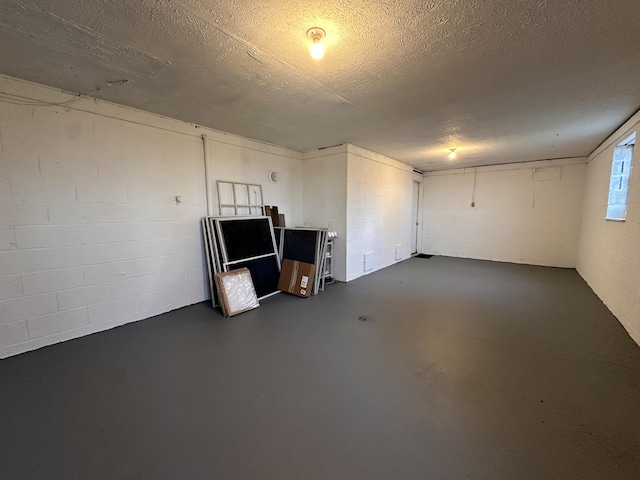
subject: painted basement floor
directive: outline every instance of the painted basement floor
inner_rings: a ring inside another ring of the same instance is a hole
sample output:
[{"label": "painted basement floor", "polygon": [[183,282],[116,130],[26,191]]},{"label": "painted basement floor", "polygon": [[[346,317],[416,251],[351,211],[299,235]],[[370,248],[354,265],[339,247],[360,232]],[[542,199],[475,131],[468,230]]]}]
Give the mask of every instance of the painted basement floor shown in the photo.
[{"label": "painted basement floor", "polygon": [[261,308],[227,320],[203,303],[133,324],[0,361],[0,478],[9,479],[319,479],[632,479],[640,475],[640,350],[574,270],[435,257],[412,259],[347,284],[330,285],[321,295],[306,300],[281,294],[262,303]]}]

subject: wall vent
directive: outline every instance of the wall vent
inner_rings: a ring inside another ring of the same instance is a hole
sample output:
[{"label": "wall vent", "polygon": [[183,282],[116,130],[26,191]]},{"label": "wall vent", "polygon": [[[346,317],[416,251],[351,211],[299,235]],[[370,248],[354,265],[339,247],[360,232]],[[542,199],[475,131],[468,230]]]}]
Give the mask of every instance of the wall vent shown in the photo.
[{"label": "wall vent", "polygon": [[373,266],[373,251],[368,251],[370,252],[364,252],[364,261],[363,270],[366,272],[372,270]]}]

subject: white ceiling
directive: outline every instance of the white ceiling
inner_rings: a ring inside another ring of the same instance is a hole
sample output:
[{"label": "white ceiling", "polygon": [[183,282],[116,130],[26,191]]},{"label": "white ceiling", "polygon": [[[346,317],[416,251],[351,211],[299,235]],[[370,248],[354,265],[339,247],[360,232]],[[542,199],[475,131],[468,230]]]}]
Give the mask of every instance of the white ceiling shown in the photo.
[{"label": "white ceiling", "polygon": [[[636,0],[493,0],[325,0],[321,1],[265,0],[0,0],[0,73],[86,94],[100,87],[98,98],[302,151],[349,142],[426,170],[587,155],[640,107],[640,1]],[[327,30],[325,58],[319,62],[310,58],[305,30],[316,25]],[[447,159],[448,149],[456,146],[459,156],[454,162]],[[129,81],[107,87],[106,82],[120,79]]]}]

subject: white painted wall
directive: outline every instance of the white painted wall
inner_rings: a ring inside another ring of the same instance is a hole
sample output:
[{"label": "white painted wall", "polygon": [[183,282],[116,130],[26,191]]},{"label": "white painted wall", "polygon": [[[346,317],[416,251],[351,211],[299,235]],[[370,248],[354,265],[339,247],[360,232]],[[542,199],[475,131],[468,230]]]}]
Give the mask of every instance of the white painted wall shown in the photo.
[{"label": "white painted wall", "polygon": [[[301,224],[303,220],[303,180],[302,153],[238,137],[232,137],[236,142],[222,142],[208,134],[210,139],[209,146],[209,164],[211,168],[213,215],[219,215],[218,200],[216,180],[220,180],[259,184],[262,186],[265,205],[278,206],[280,213],[284,214],[287,225]],[[276,184],[269,181],[269,174],[272,170],[278,173],[278,180]]]},{"label": "white painted wall", "polygon": [[[422,181],[422,176],[414,174],[410,166],[351,144],[343,145],[304,153],[304,224],[310,226],[326,227],[338,232],[335,249],[334,272],[337,280],[349,281],[388,266],[411,255],[411,209],[413,180]],[[364,252],[371,252],[369,259],[370,270],[364,271]],[[395,259],[395,245],[400,244],[400,260]]]},{"label": "white painted wall", "polygon": [[[212,202],[217,211],[215,179],[263,184],[265,203],[279,206],[289,225],[325,226],[339,233],[336,249],[336,279],[348,281],[370,272],[364,272],[364,253],[371,252],[371,272],[395,263],[395,244],[402,244],[401,259],[407,258],[411,250],[412,180],[422,180],[409,166],[353,145],[300,153],[100,101],[82,99],[63,106],[28,105],[32,102],[62,102],[70,98],[56,90],[0,75],[0,90],[14,96],[15,102],[0,102],[0,358],[131,322],[204,300],[207,296],[199,222],[206,209],[201,133],[209,136]],[[638,168],[632,177],[628,220],[624,224],[604,221],[612,146],[640,125],[638,114],[591,156],[588,168],[580,158],[477,168],[475,207],[470,207],[473,185],[473,169],[429,173],[424,176],[422,250],[427,253],[567,267],[577,266],[580,273],[640,344],[640,207]],[[268,173],[275,169],[281,176],[277,184],[268,183]],[[173,196],[180,195],[182,203],[176,206]]]},{"label": "white painted wall", "polygon": [[605,221],[612,158],[614,146],[634,131],[640,132],[640,113],[637,113],[595,151],[589,158],[585,188],[580,239],[577,260],[577,270],[584,279],[618,319],[636,342],[640,345],[640,156],[639,150],[636,146],[633,161],[634,165],[630,182],[627,218],[625,222]]},{"label": "white painted wall", "polygon": [[[302,221],[302,161],[299,153],[104,102],[82,99],[64,106],[17,105],[0,101],[0,358],[131,322],[204,300],[207,296],[199,220],[206,213],[202,133],[210,137],[212,178],[263,183],[267,203],[278,205],[293,224]],[[16,97],[15,103],[67,101],[69,97],[54,89],[0,76],[0,90]],[[274,168],[283,172],[281,183],[268,185],[267,172]],[[181,195],[182,204],[176,205],[173,196]]]},{"label": "white painted wall", "polygon": [[[410,257],[412,240],[411,235],[411,211],[414,180],[422,181],[422,176],[414,174],[412,167],[389,158],[348,143],[347,194],[347,254],[346,279],[349,281],[388,266],[396,262]],[[395,246],[400,244],[400,258],[396,261]],[[364,259],[367,252],[372,252],[368,259],[366,272]]]},{"label": "white painted wall", "polygon": [[475,207],[471,207],[474,181],[474,168],[426,173],[424,181],[423,253],[550,266],[575,267],[586,164],[586,159],[561,159],[477,168],[475,194]]},{"label": "white painted wall", "polygon": [[338,233],[338,237],[334,242],[334,276],[338,281],[347,281],[346,266],[347,200],[347,144],[319,150],[310,151],[303,154],[304,176],[304,203],[304,225],[325,228]]}]

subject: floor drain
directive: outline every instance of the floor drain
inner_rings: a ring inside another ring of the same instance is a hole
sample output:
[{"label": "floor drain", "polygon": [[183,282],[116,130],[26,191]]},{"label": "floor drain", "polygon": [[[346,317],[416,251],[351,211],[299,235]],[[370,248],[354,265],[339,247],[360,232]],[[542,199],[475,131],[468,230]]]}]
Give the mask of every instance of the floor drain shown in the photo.
[{"label": "floor drain", "polygon": [[369,317],[367,316],[359,316],[358,319],[360,321],[368,321],[369,319]]}]

